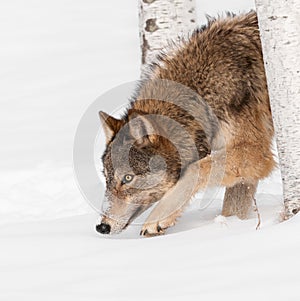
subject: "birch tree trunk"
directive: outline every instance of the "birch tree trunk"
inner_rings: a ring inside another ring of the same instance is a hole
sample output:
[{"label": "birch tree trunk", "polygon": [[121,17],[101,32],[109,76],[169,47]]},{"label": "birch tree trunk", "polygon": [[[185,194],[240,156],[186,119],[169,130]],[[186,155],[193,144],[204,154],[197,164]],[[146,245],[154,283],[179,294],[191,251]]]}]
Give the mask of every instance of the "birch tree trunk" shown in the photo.
[{"label": "birch tree trunk", "polygon": [[155,59],[155,55],[166,46],[167,41],[170,40],[176,41],[181,36],[194,29],[196,24],[196,17],[195,0],[139,0],[140,40],[142,56],[141,75],[144,76],[147,70],[147,65]]},{"label": "birch tree trunk", "polygon": [[274,124],[283,183],[284,199],[285,206],[284,219],[288,219],[300,210],[300,0],[256,0],[256,4],[262,41],[263,51],[269,92]]}]

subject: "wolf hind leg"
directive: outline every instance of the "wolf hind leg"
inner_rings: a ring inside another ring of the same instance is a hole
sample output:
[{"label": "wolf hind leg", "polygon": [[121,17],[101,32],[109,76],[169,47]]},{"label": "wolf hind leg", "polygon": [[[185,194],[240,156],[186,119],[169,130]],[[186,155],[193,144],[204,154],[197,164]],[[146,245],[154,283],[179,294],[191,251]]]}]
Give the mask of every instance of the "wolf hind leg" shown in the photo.
[{"label": "wolf hind leg", "polygon": [[250,212],[251,207],[253,204],[254,197],[257,187],[258,181],[245,180],[245,181],[240,182],[231,187],[227,187],[225,192],[223,204],[222,215],[227,217],[234,215],[241,219],[247,219]]}]

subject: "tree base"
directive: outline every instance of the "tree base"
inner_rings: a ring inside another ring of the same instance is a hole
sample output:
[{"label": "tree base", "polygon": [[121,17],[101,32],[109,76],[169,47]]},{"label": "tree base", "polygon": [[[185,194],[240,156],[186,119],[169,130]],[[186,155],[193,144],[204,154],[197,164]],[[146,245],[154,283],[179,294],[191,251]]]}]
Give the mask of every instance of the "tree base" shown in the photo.
[{"label": "tree base", "polygon": [[284,207],[283,220],[287,220],[294,216],[295,215],[300,211],[300,202],[298,201],[285,201]]}]

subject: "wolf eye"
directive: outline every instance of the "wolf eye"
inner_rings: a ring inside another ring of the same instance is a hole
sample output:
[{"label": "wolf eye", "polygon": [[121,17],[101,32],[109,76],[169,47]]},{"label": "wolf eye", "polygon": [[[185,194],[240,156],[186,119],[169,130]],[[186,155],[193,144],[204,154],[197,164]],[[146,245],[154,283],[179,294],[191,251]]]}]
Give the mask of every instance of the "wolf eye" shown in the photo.
[{"label": "wolf eye", "polygon": [[133,175],[127,174],[123,177],[122,182],[122,184],[125,184],[131,182],[133,179]]}]

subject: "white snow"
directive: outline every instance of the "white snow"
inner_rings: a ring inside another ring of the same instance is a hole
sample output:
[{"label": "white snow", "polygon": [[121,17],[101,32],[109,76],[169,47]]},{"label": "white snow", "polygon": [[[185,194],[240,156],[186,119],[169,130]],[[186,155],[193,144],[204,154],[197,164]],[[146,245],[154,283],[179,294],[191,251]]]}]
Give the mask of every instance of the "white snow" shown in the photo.
[{"label": "white snow", "polygon": [[214,220],[215,223],[226,226],[228,225],[227,220],[227,218],[221,215],[217,215]]},{"label": "white snow", "polygon": [[[93,230],[98,220],[97,214],[87,205],[76,186],[72,168],[72,143],[77,124],[85,109],[97,96],[117,85],[137,79],[139,75],[139,44],[136,0],[112,2],[106,1],[60,0],[34,1],[11,0],[1,3],[0,18],[0,79],[1,85],[0,136],[1,140],[0,157],[0,301],[31,300],[85,301],[100,300],[262,300],[299,301],[300,263],[299,259],[300,241],[299,231],[300,216],[284,223],[278,223],[282,200],[282,188],[278,169],[258,187],[257,201],[262,221],[260,230],[255,230],[258,217],[254,214],[249,220],[241,221],[234,217],[226,218],[220,217],[222,190],[208,208],[199,211],[202,205],[194,201],[175,227],[168,230],[167,235],[148,239],[140,239],[139,232],[143,216],[123,233],[114,237],[102,237]],[[198,1],[198,12],[202,22],[205,12],[214,15],[225,10],[246,10],[254,6],[253,1],[235,1]]]},{"label": "white snow", "polygon": [[298,291],[300,263],[298,258],[300,241],[298,230],[300,226],[299,216],[288,222],[279,224],[275,217],[279,204],[278,200],[272,204],[264,204],[266,209],[261,212],[264,220],[266,211],[272,212],[261,230],[255,231],[256,219],[242,221],[229,217],[226,228],[214,223],[213,218],[220,210],[214,208],[201,212],[189,212],[181,220],[179,224],[169,231],[169,235],[148,239],[138,239],[139,226],[133,226],[124,234],[111,238],[102,237],[92,231],[97,217],[93,214],[41,222],[30,222],[6,225],[0,229],[1,248],[0,267],[1,287],[0,300],[99,300],[279,300],[300,300]]}]

